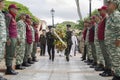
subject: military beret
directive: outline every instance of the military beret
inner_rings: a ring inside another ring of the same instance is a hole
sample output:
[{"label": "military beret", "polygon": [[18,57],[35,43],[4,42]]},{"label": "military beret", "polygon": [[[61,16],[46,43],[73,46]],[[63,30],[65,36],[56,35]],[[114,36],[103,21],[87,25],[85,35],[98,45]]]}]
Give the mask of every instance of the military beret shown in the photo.
[{"label": "military beret", "polygon": [[71,27],[71,25],[69,24],[65,25],[68,27]]}]

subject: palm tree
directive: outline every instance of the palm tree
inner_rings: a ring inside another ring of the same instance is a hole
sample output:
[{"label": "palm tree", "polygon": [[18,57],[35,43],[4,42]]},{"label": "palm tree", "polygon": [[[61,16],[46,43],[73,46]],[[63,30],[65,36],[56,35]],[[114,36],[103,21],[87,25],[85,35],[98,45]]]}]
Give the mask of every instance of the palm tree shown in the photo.
[{"label": "palm tree", "polygon": [[76,2],[77,10],[80,20],[82,20],[82,16],[80,8],[79,0],[75,0]]}]

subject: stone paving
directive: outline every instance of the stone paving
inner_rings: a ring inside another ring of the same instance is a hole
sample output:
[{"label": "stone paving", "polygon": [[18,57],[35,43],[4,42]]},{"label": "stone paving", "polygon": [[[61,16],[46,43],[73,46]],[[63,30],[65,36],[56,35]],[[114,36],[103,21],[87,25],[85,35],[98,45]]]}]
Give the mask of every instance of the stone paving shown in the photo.
[{"label": "stone paving", "polygon": [[111,77],[107,78],[100,77],[99,74],[101,72],[96,72],[87,65],[84,62],[80,61],[80,55],[78,55],[75,57],[71,57],[71,58],[70,62],[66,62],[64,57],[63,56],[61,57],[57,55],[54,62],[53,62],[49,60],[48,61],[48,56],[40,57],[38,57],[39,61],[40,62],[37,62],[30,67],[29,67],[24,70],[16,70],[20,73],[18,75],[14,76],[8,75],[4,75],[3,73],[4,77],[5,77],[9,80],[111,80]]}]

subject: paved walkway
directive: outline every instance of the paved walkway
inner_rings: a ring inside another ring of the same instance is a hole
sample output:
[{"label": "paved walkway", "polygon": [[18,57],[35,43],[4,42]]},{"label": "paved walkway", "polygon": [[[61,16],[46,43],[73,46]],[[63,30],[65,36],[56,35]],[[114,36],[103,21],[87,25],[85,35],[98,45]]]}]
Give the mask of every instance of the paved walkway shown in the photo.
[{"label": "paved walkway", "polygon": [[26,68],[25,70],[19,71],[18,70],[19,74],[15,76],[6,75],[3,77],[5,77],[9,80],[111,80],[111,78],[104,78],[99,76],[99,73],[101,72],[96,72],[84,63],[81,61],[80,60],[80,55],[79,55],[75,57],[71,57],[71,58],[70,62],[66,62],[64,57],[56,56],[55,61],[53,62],[48,60],[48,56],[43,57],[39,57],[39,62],[38,62],[34,64],[30,67]]}]

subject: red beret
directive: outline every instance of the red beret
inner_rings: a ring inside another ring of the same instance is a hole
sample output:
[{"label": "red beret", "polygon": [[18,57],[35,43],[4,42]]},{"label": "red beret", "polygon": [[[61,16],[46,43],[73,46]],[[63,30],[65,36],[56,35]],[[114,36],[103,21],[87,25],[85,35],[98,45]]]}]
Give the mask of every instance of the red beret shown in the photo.
[{"label": "red beret", "polygon": [[14,8],[18,10],[21,8],[19,8],[14,4],[10,4],[12,5],[9,5],[8,9]]},{"label": "red beret", "polygon": [[98,9],[98,11],[105,10],[107,10],[108,7],[104,5],[103,7],[102,5],[102,7]]}]

